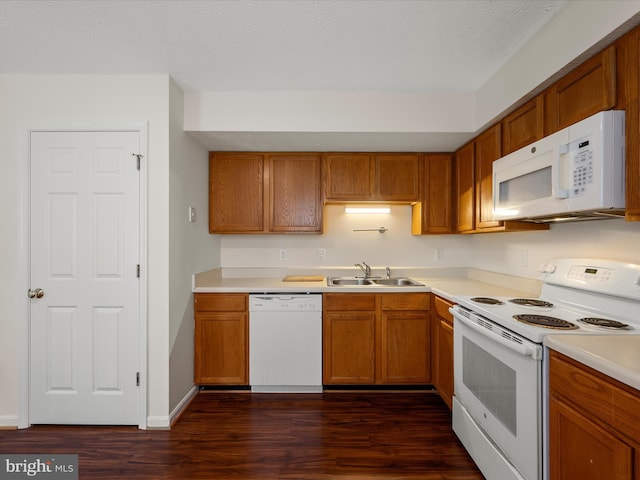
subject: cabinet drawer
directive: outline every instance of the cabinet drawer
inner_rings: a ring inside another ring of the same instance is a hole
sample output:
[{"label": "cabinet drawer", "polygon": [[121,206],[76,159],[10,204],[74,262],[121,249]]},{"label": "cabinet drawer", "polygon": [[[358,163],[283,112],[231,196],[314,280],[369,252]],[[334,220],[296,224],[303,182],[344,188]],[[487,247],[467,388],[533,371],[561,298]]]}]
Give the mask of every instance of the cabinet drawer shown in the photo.
[{"label": "cabinet drawer", "polygon": [[438,316],[439,317],[444,320],[451,324],[453,323],[453,315],[449,312],[449,308],[454,304],[438,296],[434,296],[434,307]]},{"label": "cabinet drawer", "polygon": [[335,294],[331,293],[327,293],[323,295],[323,310],[328,311],[376,311],[376,298],[375,294],[366,294],[356,293],[352,294],[346,293],[339,293]]},{"label": "cabinet drawer", "polygon": [[569,359],[551,350],[549,369],[549,382],[551,394],[558,393],[564,397],[577,408],[583,409],[603,421],[611,424],[613,415],[614,387],[591,373],[589,367],[574,365]]},{"label": "cabinet drawer", "polygon": [[195,313],[210,312],[243,312],[247,310],[247,294],[206,294],[195,294],[194,303]]},{"label": "cabinet drawer", "polygon": [[429,293],[391,293],[389,294],[382,294],[382,310],[429,310]]}]

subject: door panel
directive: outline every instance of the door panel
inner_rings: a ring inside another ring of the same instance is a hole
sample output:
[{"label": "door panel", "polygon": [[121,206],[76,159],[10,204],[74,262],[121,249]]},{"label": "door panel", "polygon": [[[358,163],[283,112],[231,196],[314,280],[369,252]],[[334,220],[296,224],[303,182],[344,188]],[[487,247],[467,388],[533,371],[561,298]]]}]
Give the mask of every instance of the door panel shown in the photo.
[{"label": "door panel", "polygon": [[136,383],[139,366],[140,295],[137,268],[139,261],[140,188],[136,157],[140,149],[140,132],[32,132],[31,137],[31,216],[30,273],[31,289],[42,288],[44,296],[30,299],[30,423],[107,424],[138,424],[138,392]]}]

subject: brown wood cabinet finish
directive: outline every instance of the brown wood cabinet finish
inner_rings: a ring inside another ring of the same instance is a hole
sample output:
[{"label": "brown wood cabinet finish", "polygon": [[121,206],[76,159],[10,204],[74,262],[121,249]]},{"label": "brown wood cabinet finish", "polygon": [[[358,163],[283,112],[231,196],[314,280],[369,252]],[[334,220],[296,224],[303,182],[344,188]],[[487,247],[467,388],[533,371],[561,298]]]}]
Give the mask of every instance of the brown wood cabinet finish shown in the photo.
[{"label": "brown wood cabinet finish", "polygon": [[475,141],[475,193],[476,197],[475,202],[475,229],[479,230],[491,228],[495,229],[501,227],[503,223],[493,219],[493,213],[492,170],[493,162],[501,157],[501,133],[500,124],[496,124],[478,136]]},{"label": "brown wood cabinet finish", "polygon": [[374,200],[398,202],[417,201],[420,199],[420,169],[421,154],[409,153],[380,153],[374,155],[375,175],[374,196]]},{"label": "brown wood cabinet finish", "polygon": [[420,154],[410,153],[343,153],[331,152],[324,154],[325,200],[329,202],[334,201],[374,201],[407,202],[418,201],[420,192]]},{"label": "brown wood cabinet finish", "polygon": [[209,233],[261,233],[264,229],[264,204],[265,200],[264,175],[265,155],[257,153],[222,153],[210,152],[209,161]]},{"label": "brown wood cabinet finish", "polygon": [[226,294],[206,293],[194,295],[195,328],[194,341],[194,380],[197,385],[248,385],[248,294]]},{"label": "brown wood cabinet finish", "polygon": [[380,294],[324,293],[323,298],[323,384],[328,385],[389,384],[427,384],[430,380],[430,334],[428,317],[429,293],[400,293]]},{"label": "brown wood cabinet finish", "polygon": [[540,95],[523,105],[505,117],[502,121],[502,156],[506,155],[526,146],[544,137],[544,100],[542,95]]},{"label": "brown wood cabinet finish", "polygon": [[472,141],[459,149],[455,154],[455,189],[457,204],[456,213],[457,211],[456,231],[459,233],[467,233],[472,232],[475,228],[475,143]]},{"label": "brown wood cabinet finish", "polygon": [[322,181],[321,170],[322,166],[321,153],[258,153],[236,152],[210,152],[210,176],[209,233],[322,233]]},{"label": "brown wood cabinet finish", "polygon": [[322,205],[321,184],[322,180],[321,171],[322,162],[320,154],[312,153],[271,153],[269,157],[270,222],[269,231],[276,233],[320,233],[322,229]]},{"label": "brown wood cabinet finish", "polygon": [[454,304],[447,300],[432,294],[431,324],[432,328],[432,358],[431,362],[432,366],[432,382],[438,393],[451,410],[454,390],[453,365],[453,317],[448,309]]},{"label": "brown wood cabinet finish", "polygon": [[412,234],[416,235],[425,234],[448,234],[455,233],[453,212],[454,208],[454,159],[452,154],[444,153],[442,154],[424,154],[423,159],[422,187],[420,201],[412,205]]},{"label": "brown wood cabinet finish", "polygon": [[618,71],[619,99],[617,108],[625,108],[626,140],[626,174],[625,178],[626,184],[626,220],[631,221],[640,221],[640,89],[640,27],[633,30],[618,42],[618,52],[617,59],[623,67]]},{"label": "brown wood cabinet finish", "polygon": [[640,403],[640,392],[557,352],[551,351],[550,357],[549,428],[550,473],[552,480],[571,478],[587,478],[591,479],[608,478],[619,480],[640,478]]},{"label": "brown wood cabinet finish", "polygon": [[545,92],[545,134],[549,134],[557,131],[600,111],[612,109],[617,104],[616,71],[616,47],[612,45],[600,53],[592,57],[556,82]]},{"label": "brown wood cabinet finish", "polygon": [[354,201],[366,199],[370,199],[373,195],[373,162],[370,154],[366,153],[325,153],[324,160],[325,192],[326,200],[341,200]]}]

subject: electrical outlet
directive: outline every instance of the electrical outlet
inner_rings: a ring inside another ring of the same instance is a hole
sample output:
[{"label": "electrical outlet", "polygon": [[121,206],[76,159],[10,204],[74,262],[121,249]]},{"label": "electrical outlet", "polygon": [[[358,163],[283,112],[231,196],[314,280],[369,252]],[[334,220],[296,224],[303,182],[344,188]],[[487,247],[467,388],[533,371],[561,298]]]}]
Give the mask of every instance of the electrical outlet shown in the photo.
[{"label": "electrical outlet", "polygon": [[319,248],[317,249],[318,257],[322,260],[326,260],[326,249],[324,248]]},{"label": "electrical outlet", "polygon": [[193,223],[195,220],[196,213],[195,208],[196,207],[190,206],[188,208],[188,219],[189,223]]},{"label": "electrical outlet", "polygon": [[444,249],[442,248],[436,248],[434,252],[434,259],[435,261],[439,261],[443,259],[444,255]]},{"label": "electrical outlet", "polygon": [[285,250],[280,250],[279,253],[279,259],[282,260],[286,260],[287,258],[287,251]]},{"label": "electrical outlet", "polygon": [[526,250],[521,250],[519,253],[519,265],[522,267],[527,267],[528,265],[528,251]]}]

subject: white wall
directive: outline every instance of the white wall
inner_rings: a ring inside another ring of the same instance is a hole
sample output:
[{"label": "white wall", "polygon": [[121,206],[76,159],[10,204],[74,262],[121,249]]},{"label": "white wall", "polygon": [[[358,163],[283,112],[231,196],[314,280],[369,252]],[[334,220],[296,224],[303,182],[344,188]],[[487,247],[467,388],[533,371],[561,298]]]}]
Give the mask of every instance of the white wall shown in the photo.
[{"label": "white wall", "polygon": [[[221,265],[226,268],[248,268],[349,267],[358,262],[365,261],[374,267],[470,267],[528,278],[539,278],[537,269],[540,264],[557,257],[590,257],[611,259],[640,264],[640,222],[626,222],[622,219],[602,220],[552,225],[549,231],[541,231],[463,235],[438,235],[410,236],[410,206],[392,206],[391,215],[346,215],[340,205],[327,205],[324,210],[325,226],[324,235],[221,235]],[[353,232],[353,228],[376,228],[382,226],[390,228],[383,234],[372,232]],[[435,249],[443,249],[442,260],[435,260]],[[319,257],[318,249],[326,249],[326,261]],[[287,260],[279,260],[280,249],[286,251]]]},{"label": "white wall", "polygon": [[[221,265],[227,268],[256,267],[336,267],[353,266],[354,263],[364,261],[373,267],[421,267],[466,266],[472,261],[468,248],[470,237],[458,235],[411,236],[411,208],[407,206],[391,206],[391,214],[345,214],[343,205],[326,205],[324,209],[324,233],[320,235],[221,235]],[[377,228],[382,226],[387,227],[388,231],[384,233],[372,232],[354,232],[355,229]],[[435,262],[435,248],[443,249],[444,259]],[[321,260],[317,249],[326,249],[326,260]],[[280,260],[280,250],[286,250],[286,260]]]},{"label": "white wall", "polygon": [[169,177],[168,122],[169,77],[165,75],[137,76],[106,76],[0,76],[0,136],[2,171],[0,178],[0,249],[2,255],[0,281],[0,386],[0,425],[16,425],[19,413],[26,414],[27,400],[19,386],[28,373],[27,367],[28,303],[26,292],[29,287],[28,256],[28,195],[29,129],[56,128],[106,128],[128,124],[148,123],[148,199],[149,211],[148,234],[150,240],[148,250],[149,335],[148,340],[148,416],[168,418],[169,274]]},{"label": "white wall", "polygon": [[591,257],[616,260],[640,264],[640,222],[626,222],[621,219],[612,219],[552,225],[549,231],[522,232],[473,235],[470,247],[473,253],[472,265],[477,268],[508,274],[533,278],[538,278],[537,268],[541,264],[555,257]]},{"label": "white wall", "polygon": [[[208,153],[204,148],[183,131],[183,91],[171,80],[170,91],[170,116],[169,229],[169,245],[170,249],[169,276],[169,408],[172,412],[193,386],[193,360],[194,356],[193,327],[193,297],[191,291],[191,283],[192,273],[220,266],[220,237],[208,235]],[[191,224],[188,220],[188,206],[193,206],[196,211],[195,221]]]}]

